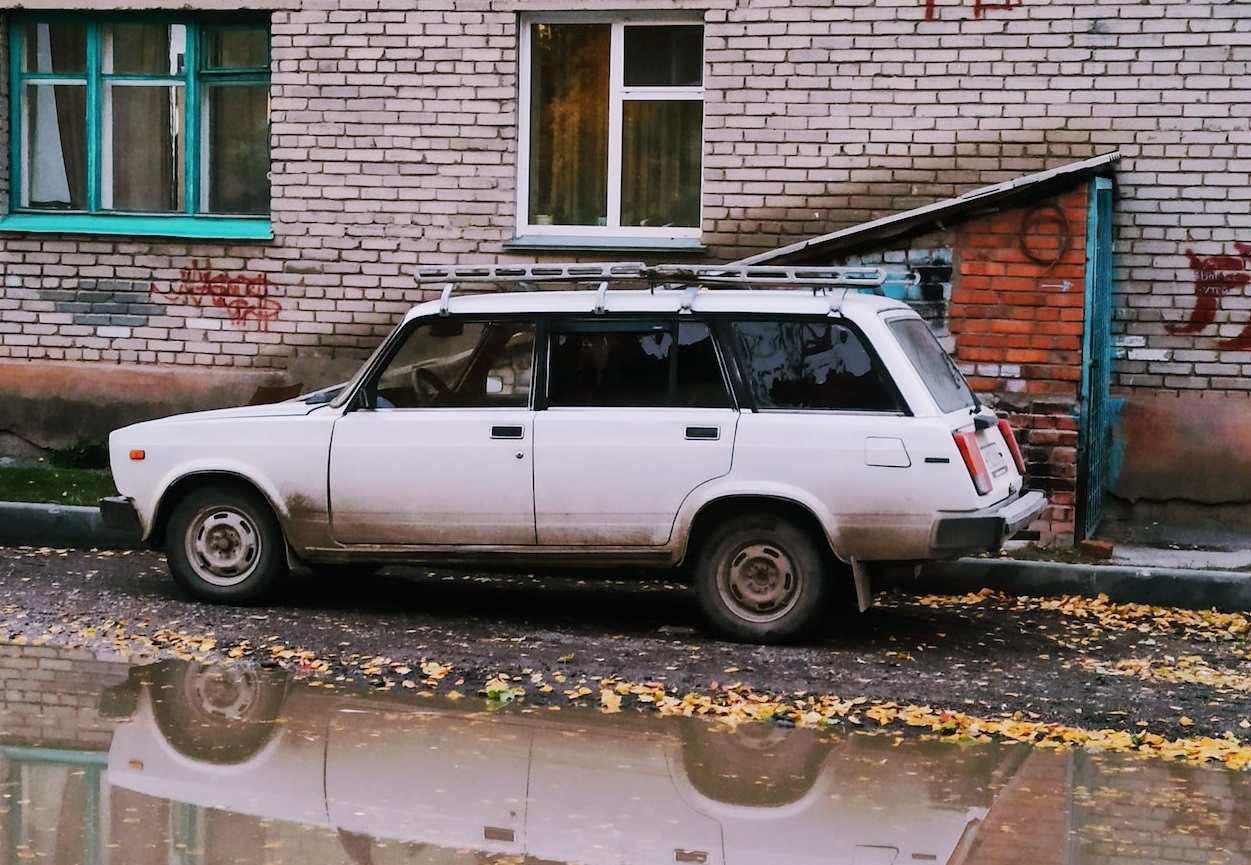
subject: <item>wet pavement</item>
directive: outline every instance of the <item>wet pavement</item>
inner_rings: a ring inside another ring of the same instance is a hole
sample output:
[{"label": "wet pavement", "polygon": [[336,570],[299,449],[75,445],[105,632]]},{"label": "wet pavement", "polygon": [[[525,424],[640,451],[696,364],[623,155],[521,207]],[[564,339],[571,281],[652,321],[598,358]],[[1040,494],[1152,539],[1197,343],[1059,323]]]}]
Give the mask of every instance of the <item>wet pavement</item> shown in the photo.
[{"label": "wet pavement", "polygon": [[2,646],[0,832],[7,862],[88,863],[245,863],[465,865],[639,865],[668,862],[737,865],[959,863],[966,865],[1125,863],[1246,863],[1251,861],[1251,786],[1242,772],[1068,749],[946,741],[912,735],[819,731],[758,724],[727,726],[704,718],[660,717],[636,711],[563,710],[347,688],[295,679],[276,669],[170,661],[135,667],[85,651]]}]

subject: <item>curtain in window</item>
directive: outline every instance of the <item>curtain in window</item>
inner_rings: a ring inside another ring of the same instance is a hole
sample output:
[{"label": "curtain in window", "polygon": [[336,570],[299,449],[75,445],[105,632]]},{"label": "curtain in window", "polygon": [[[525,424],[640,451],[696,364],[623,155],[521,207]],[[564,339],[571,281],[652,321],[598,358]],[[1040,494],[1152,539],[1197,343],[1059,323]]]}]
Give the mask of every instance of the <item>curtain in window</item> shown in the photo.
[{"label": "curtain in window", "polygon": [[212,213],[231,214],[266,214],[270,208],[268,87],[264,85],[226,85],[207,88],[205,92],[208,145],[207,210]]},{"label": "curtain in window", "polygon": [[105,208],[131,212],[179,212],[183,210],[183,138],[178,127],[183,111],[184,87],[162,85],[155,86],[111,85],[106,90],[111,120],[107,129],[106,151],[109,155],[110,176],[106,179]]},{"label": "curtain in window", "polygon": [[632,226],[665,226],[694,227],[699,225],[702,122],[702,103],[695,101],[631,101],[624,104],[622,163],[622,224]]},{"label": "curtain in window", "polygon": [[[105,157],[107,173],[103,186],[103,205],[108,209],[131,212],[181,212],[184,208],[184,183],[183,172],[185,137],[181,127],[184,114],[185,87],[171,82],[112,81],[105,86]],[[103,29],[105,75],[169,76],[181,73],[185,55],[186,29],[180,25],[117,23]]]}]

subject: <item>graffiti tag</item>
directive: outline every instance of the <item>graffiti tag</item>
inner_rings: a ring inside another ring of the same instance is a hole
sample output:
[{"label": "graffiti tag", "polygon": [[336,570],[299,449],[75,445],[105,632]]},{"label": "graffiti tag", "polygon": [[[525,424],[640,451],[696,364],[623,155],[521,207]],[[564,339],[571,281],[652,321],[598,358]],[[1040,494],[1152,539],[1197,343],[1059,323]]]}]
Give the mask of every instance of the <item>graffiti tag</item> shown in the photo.
[{"label": "graffiti tag", "polygon": [[[1194,304],[1189,317],[1185,323],[1165,327],[1170,334],[1190,334],[1199,333],[1214,323],[1222,295],[1244,290],[1251,282],[1251,243],[1235,242],[1236,255],[1199,256],[1189,249],[1185,250],[1194,278]],[[1238,351],[1251,350],[1251,321],[1236,336],[1219,342],[1219,348]]]},{"label": "graffiti tag", "polygon": [[[994,10],[1009,10],[1021,6],[1024,0],[985,0],[971,0],[974,12],[974,17],[980,19],[986,12]],[[924,0],[926,10],[925,15],[926,20],[933,20],[937,15],[937,0]],[[963,3],[969,0],[962,0]]]},{"label": "graffiti tag", "polygon": [[275,288],[264,274],[226,273],[207,269],[198,260],[191,267],[181,269],[179,282],[163,289],[153,283],[152,291],[174,297],[176,302],[198,307],[209,306],[224,309],[230,322],[239,326],[255,320],[260,330],[267,331],[270,321],[276,319],[282,307],[271,295]]}]

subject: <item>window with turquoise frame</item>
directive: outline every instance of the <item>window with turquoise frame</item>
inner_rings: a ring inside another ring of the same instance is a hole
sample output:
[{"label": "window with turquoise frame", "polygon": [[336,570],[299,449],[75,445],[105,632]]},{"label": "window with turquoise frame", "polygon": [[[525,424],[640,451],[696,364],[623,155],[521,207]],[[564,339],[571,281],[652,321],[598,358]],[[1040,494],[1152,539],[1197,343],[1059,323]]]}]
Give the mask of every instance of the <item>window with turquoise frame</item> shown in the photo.
[{"label": "window with turquoise frame", "polygon": [[270,237],[269,34],[268,21],[131,18],[20,17],[11,27],[12,97],[12,187],[9,215],[0,222],[0,229],[251,238]]}]

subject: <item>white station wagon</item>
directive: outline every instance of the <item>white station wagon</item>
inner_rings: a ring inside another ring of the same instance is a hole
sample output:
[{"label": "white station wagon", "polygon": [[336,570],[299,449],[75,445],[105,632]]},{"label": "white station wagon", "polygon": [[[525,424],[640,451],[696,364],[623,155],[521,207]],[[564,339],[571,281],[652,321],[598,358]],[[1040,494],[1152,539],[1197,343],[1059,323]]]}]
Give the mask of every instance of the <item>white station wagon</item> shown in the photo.
[{"label": "white station wagon", "polygon": [[[996,549],[1047,505],[1041,492],[1024,490],[1023,463],[1010,427],[977,399],[926,323],[906,304],[875,294],[885,276],[865,269],[700,267],[591,264],[424,268],[419,278],[446,284],[441,298],[415,307],[346,385],[276,404],[184,414],[118,429],[110,437],[111,468],[120,495],[100,502],[107,525],[137,525],[148,544],[164,548],[174,580],[197,599],[249,604],[270,595],[293,566],[327,571],[403,563],[509,568],[625,566],[675,569],[693,582],[700,608],[717,632],[735,639],[770,642],[794,638],[820,622],[828,601],[854,585],[861,609],[868,607],[875,570]],[[544,285],[560,290],[501,291]]]}]

